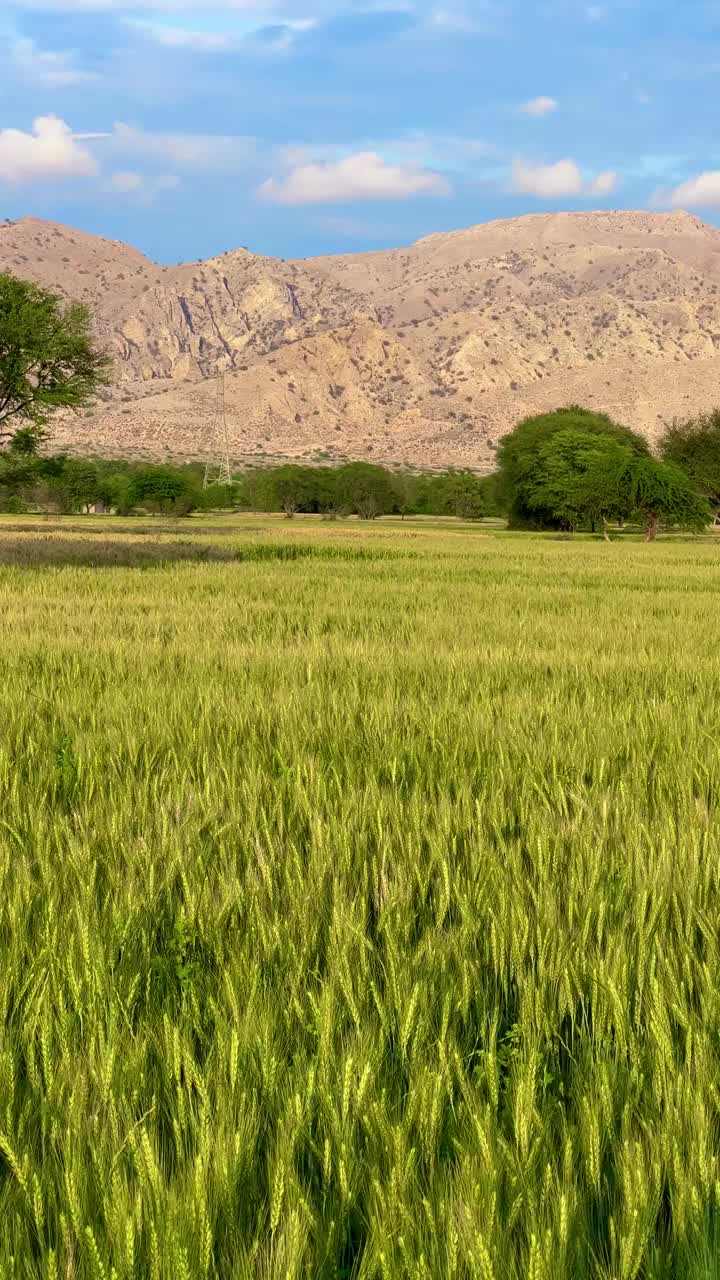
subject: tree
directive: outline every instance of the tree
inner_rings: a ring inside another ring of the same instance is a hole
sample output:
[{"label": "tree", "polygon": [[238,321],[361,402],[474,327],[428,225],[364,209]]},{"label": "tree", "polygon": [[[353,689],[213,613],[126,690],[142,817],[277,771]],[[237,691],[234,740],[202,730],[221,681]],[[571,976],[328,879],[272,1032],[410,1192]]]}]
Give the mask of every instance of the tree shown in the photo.
[{"label": "tree", "polygon": [[68,458],[64,460],[63,472],[58,480],[64,496],[64,510],[72,512],[86,511],[92,504],[100,499],[98,469],[92,461],[82,459]]},{"label": "tree", "polygon": [[675,420],[667,429],[660,443],[660,452],[663,459],[680,467],[690,478],[699,492],[704,496],[715,510],[716,520],[720,509],[720,409],[716,408],[710,412],[683,421]]},{"label": "tree", "polygon": [[228,484],[222,483],[211,484],[206,488],[199,489],[197,497],[197,509],[204,511],[219,511],[233,509],[237,504],[239,495],[236,485],[232,482]]},{"label": "tree", "polygon": [[623,426],[614,422],[606,415],[575,406],[570,406],[550,413],[529,417],[518,424],[502,441],[498,451],[497,500],[508,509],[510,528],[562,528],[565,522],[563,518],[549,508],[543,508],[538,504],[536,492],[533,502],[528,500],[534,488],[538,453],[546,442],[558,432],[572,431],[603,437],[626,447],[637,457],[649,457],[649,448],[643,437]]},{"label": "tree", "polygon": [[469,471],[450,471],[443,476],[442,493],[442,514],[447,514],[466,520],[481,519],[486,513],[487,506],[482,478]]},{"label": "tree", "polygon": [[569,429],[549,434],[536,452],[534,465],[524,484],[523,501],[528,511],[538,513],[540,519],[571,531],[586,523],[593,530],[600,523],[605,534],[608,521],[628,515],[632,505],[634,454],[630,448],[615,438],[577,429]]},{"label": "tree", "polygon": [[355,462],[340,467],[335,474],[338,498],[340,507],[354,512],[363,519],[370,520],[382,515],[391,513],[395,507],[395,496],[390,475],[384,468],[369,463]]},{"label": "tree", "polygon": [[689,477],[677,466],[651,458],[646,448],[637,448],[631,434],[624,431],[602,432],[569,426],[561,430],[541,431],[536,434],[533,445],[521,458],[517,473],[515,494],[526,522],[536,522],[536,527],[575,529],[584,525],[594,529],[600,523],[607,537],[607,522],[635,517],[645,527],[647,541],[653,540],[661,527],[701,530],[707,524],[709,514],[706,500],[698,493]]},{"label": "tree", "polygon": [[141,506],[154,513],[188,515],[195,505],[195,495],[189,476],[178,469],[165,465],[149,465],[138,468],[131,477],[132,506]]},{"label": "tree", "polygon": [[37,285],[6,274],[0,274],[0,444],[8,444],[20,430],[28,443],[31,436],[36,441],[42,438],[47,421],[54,411],[61,408],[78,409],[88,405],[101,385],[108,381],[110,358],[95,345],[91,332],[90,316],[86,307],[77,303],[64,304],[57,295]]},{"label": "tree", "polygon": [[633,506],[644,525],[646,542],[654,541],[661,528],[681,528],[701,532],[709,524],[710,512],[707,501],[697,490],[688,476],[681,468],[670,462],[660,462],[650,458],[636,460],[632,471],[633,495]]},{"label": "tree", "polygon": [[16,512],[25,510],[32,487],[37,478],[38,469],[37,460],[32,454],[10,448],[0,456],[0,509],[7,512],[11,511]]},{"label": "tree", "polygon": [[270,481],[273,506],[283,511],[289,520],[298,512],[311,510],[314,503],[315,491],[315,478],[314,469],[291,465],[277,467],[271,474]]}]

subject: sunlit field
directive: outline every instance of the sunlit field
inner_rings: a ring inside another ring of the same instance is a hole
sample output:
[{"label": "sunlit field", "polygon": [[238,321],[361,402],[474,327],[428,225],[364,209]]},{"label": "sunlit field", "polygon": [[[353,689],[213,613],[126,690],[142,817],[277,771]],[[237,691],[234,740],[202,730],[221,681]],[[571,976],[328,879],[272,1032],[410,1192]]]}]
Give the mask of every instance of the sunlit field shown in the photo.
[{"label": "sunlit field", "polygon": [[247,516],[174,522],[7,518],[0,522],[0,863],[0,1276],[53,1280],[231,1280],[619,1280],[714,1277],[720,1273],[720,866],[717,819],[720,796],[720,548],[710,540],[602,541],[506,534],[491,527],[417,521],[330,522]]}]

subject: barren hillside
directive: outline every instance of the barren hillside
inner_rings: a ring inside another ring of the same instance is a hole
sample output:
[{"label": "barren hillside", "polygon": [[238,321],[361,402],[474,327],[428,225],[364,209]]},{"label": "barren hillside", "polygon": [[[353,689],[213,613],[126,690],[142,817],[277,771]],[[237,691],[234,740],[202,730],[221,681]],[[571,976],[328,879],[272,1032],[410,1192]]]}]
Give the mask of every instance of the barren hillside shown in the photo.
[{"label": "barren hillside", "polygon": [[116,372],[111,394],[91,415],[67,417],[56,427],[56,445],[104,455],[203,457],[213,434],[215,375],[224,370],[230,447],[235,458],[370,458],[391,462],[488,467],[498,439],[521,415],[576,400],[603,409],[652,435],[666,418],[711,406],[720,400],[720,232],[687,214],[614,213],[531,215],[426,238],[403,250],[292,261],[265,258],[240,249],[205,262],[160,268],[131,247],[31,218],[0,224],[0,267],[59,289],[92,305],[100,336],[114,355]]}]

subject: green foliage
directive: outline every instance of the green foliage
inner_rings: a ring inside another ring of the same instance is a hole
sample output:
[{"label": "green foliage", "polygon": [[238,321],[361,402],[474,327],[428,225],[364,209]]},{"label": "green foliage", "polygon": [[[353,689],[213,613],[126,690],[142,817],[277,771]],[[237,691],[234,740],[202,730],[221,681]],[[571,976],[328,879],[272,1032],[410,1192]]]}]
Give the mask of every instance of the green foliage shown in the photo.
[{"label": "green foliage", "polygon": [[132,505],[156,513],[165,513],[188,514],[195,504],[191,493],[192,487],[187,476],[180,472],[178,468],[167,465],[146,465],[132,469],[131,481]]},{"label": "green foliage", "polygon": [[333,477],[324,469],[289,464],[253,474],[247,487],[248,505],[260,510],[282,510],[289,519],[299,511],[314,512],[330,509],[334,504]]},{"label": "green foliage", "polygon": [[488,513],[488,505],[485,478],[468,471],[450,471],[443,477],[441,502],[443,509],[442,513],[469,520],[480,519]]},{"label": "green foliage", "polygon": [[498,451],[498,495],[509,513],[511,528],[563,528],[567,523],[566,516],[555,509],[557,501],[544,509],[537,502],[536,469],[539,454],[557,432],[596,436],[628,449],[635,457],[649,457],[649,451],[646,441],[628,428],[615,423],[606,415],[574,406],[531,417],[518,424],[502,441]]},{"label": "green foliage", "polygon": [[99,482],[98,469],[93,462],[80,459],[68,458],[63,460],[63,464],[60,480],[60,484],[64,497],[64,506],[67,511],[74,512],[81,512],[86,509],[97,500]]},{"label": "green foliage", "polygon": [[653,540],[661,528],[687,528],[699,532],[709,524],[710,512],[707,500],[699,495],[693,483],[684,470],[669,461],[664,463],[649,459],[642,459],[637,461],[632,471],[633,493],[633,506],[641,516],[646,529],[647,540]]},{"label": "green foliage", "polygon": [[682,468],[691,479],[695,487],[716,509],[720,507],[720,408],[683,421],[675,420],[667,429],[660,443],[661,456],[666,460]]},{"label": "green foliage", "polygon": [[0,443],[11,441],[16,430],[22,431],[21,441],[26,447],[31,438],[37,440],[52,413],[59,408],[79,409],[89,404],[100,386],[108,380],[111,360],[96,347],[92,334],[90,316],[86,307],[76,303],[64,304],[58,296],[39,286],[7,274],[0,274]]},{"label": "green foliage", "polygon": [[396,508],[396,497],[393,487],[391,474],[383,468],[366,462],[354,462],[338,468],[333,477],[337,503],[341,510],[354,513],[364,519],[373,519],[379,516],[392,513]]},{"label": "green foliage", "polygon": [[586,523],[592,526],[629,515],[633,505],[633,476],[636,458],[631,449],[614,438],[576,429],[567,429],[550,434],[539,444],[534,465],[523,484],[523,500],[529,511],[536,512],[539,520],[572,530]]},{"label": "green foliage", "polygon": [[101,462],[85,459],[20,451],[14,445],[0,457],[0,504],[3,509],[37,509],[62,513],[83,513],[98,502],[122,516],[144,511],[159,514],[185,515],[196,509],[207,510],[230,505],[237,496],[233,486],[219,486],[212,490],[203,491],[201,475],[197,467]]},{"label": "green foliage", "polygon": [[[720,947],[717,860],[720,760],[707,746],[716,700],[717,548],[706,543],[609,546],[424,528],[284,524],[255,516],[228,521],[224,540],[243,560],[139,570],[0,566],[3,631],[0,680],[0,1272],[6,1277],[141,1280],[491,1280],[708,1280],[720,1272]],[[97,542],[107,545],[135,527],[110,519]]]},{"label": "green foliage", "polygon": [[245,472],[240,483],[240,502],[245,509],[263,511],[284,511],[290,518],[298,513],[319,513],[329,515],[358,515],[362,518],[371,519],[385,514],[450,515],[466,519],[477,519],[487,514],[496,514],[498,509],[492,478],[467,471],[450,471],[434,474],[405,471],[392,471],[373,464],[359,462],[337,467],[308,467],[291,464]]}]

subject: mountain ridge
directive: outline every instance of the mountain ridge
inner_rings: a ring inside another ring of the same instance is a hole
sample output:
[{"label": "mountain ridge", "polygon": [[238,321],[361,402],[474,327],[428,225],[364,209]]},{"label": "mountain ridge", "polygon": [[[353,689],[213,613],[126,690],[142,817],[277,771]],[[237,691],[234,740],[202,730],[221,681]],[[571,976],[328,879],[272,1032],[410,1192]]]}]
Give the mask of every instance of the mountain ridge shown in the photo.
[{"label": "mountain ridge", "polygon": [[403,248],[301,259],[277,259],[238,248],[198,262],[161,266],[130,245],[34,218],[0,224],[0,270],[10,270],[91,305],[99,338],[114,356],[115,376],[110,396],[84,415],[63,417],[54,424],[54,446],[109,456],[203,458],[212,446],[216,376],[224,372],[230,453],[237,460],[372,458],[393,465],[490,467],[499,438],[524,414],[575,401],[603,409],[654,438],[666,419],[713,406],[720,374],[720,231],[685,213],[612,212],[531,214],[428,235]]}]

